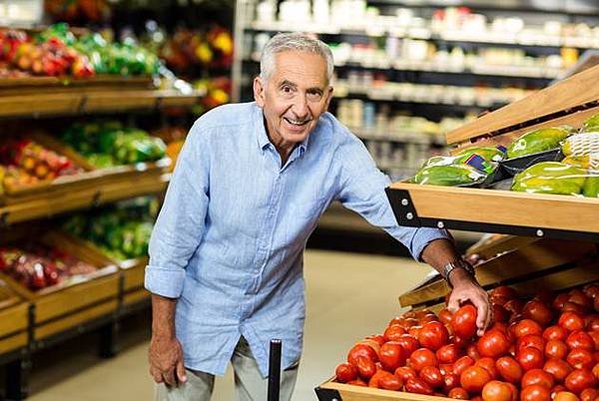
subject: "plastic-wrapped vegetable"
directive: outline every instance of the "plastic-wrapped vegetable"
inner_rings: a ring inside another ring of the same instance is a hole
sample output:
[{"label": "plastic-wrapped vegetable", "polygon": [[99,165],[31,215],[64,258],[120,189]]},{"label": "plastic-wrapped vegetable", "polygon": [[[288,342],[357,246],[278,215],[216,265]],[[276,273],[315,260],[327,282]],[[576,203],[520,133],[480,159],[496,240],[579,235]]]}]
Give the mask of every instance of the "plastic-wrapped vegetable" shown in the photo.
[{"label": "plastic-wrapped vegetable", "polygon": [[464,160],[468,159],[471,155],[476,154],[482,157],[486,160],[490,162],[498,162],[504,159],[506,155],[502,148],[494,147],[472,147],[462,151],[457,154],[460,158],[460,160]]},{"label": "plastic-wrapped vegetable", "polygon": [[470,184],[482,182],[486,178],[486,174],[470,166],[462,164],[455,164],[457,165],[437,166],[428,166],[423,168],[417,173],[413,179],[414,183],[425,185],[454,186]]},{"label": "plastic-wrapped vegetable", "polygon": [[595,131],[599,131],[599,114],[596,114],[585,121],[582,127],[581,131],[584,132]]},{"label": "plastic-wrapped vegetable", "polygon": [[589,175],[585,182],[583,189],[583,195],[586,197],[599,198],[599,172]]},{"label": "plastic-wrapped vegetable", "polygon": [[561,142],[571,134],[571,127],[555,127],[553,128],[544,128],[529,132],[523,135],[511,143],[507,151],[508,158],[515,158],[524,156],[545,151],[559,147]]},{"label": "plastic-wrapped vegetable", "polygon": [[512,186],[512,190],[521,192],[572,195],[578,195],[582,193],[585,182],[588,175],[587,171],[578,167],[558,162],[541,162],[530,167],[515,176]]},{"label": "plastic-wrapped vegetable", "polygon": [[597,132],[589,132],[573,135],[565,139],[562,145],[562,152],[567,156],[581,156],[593,153],[599,153],[599,126]]}]

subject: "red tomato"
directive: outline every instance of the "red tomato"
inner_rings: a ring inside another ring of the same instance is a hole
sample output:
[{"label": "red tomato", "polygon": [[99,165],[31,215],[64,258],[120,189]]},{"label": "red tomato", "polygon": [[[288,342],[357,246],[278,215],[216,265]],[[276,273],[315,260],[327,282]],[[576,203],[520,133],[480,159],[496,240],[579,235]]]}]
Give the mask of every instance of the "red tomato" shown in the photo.
[{"label": "red tomato", "polygon": [[546,328],[543,333],[543,338],[548,341],[551,340],[556,340],[565,341],[567,337],[568,333],[563,327],[557,325],[553,325]]},{"label": "red tomato", "polygon": [[524,318],[531,319],[535,321],[544,327],[550,324],[553,318],[553,314],[550,308],[545,304],[539,300],[531,300],[524,305],[522,313]]},{"label": "red tomato", "polygon": [[588,297],[582,290],[578,289],[575,289],[570,292],[570,296],[568,300],[570,302],[572,302],[578,304],[582,306],[587,310],[591,308],[593,302],[592,298]]},{"label": "red tomato", "polygon": [[566,378],[565,383],[566,388],[574,393],[578,395],[586,388],[594,388],[597,384],[597,379],[590,370],[576,369],[569,374]]},{"label": "red tomato", "polygon": [[397,324],[404,328],[407,331],[410,327],[418,325],[418,320],[412,317],[411,318],[405,317],[403,320],[398,322]]},{"label": "red tomato", "polygon": [[526,348],[520,349],[516,355],[516,359],[524,371],[526,371],[537,368],[542,368],[544,364],[544,357],[543,352],[535,348],[528,347]]},{"label": "red tomato", "polygon": [[365,340],[371,340],[375,342],[380,346],[384,344],[384,343],[388,341],[384,336],[380,335],[373,335],[365,337]]},{"label": "red tomato", "polygon": [[451,389],[448,394],[448,397],[454,399],[467,400],[471,399],[467,391],[461,387],[458,387]]},{"label": "red tomato", "polygon": [[404,366],[400,366],[395,370],[394,374],[400,378],[401,378],[404,383],[409,379],[417,378],[417,373],[410,367]]},{"label": "red tomato", "polygon": [[348,363],[343,363],[338,365],[335,372],[337,381],[342,383],[346,383],[353,380],[357,379],[358,373],[357,369],[355,366]]},{"label": "red tomato", "polygon": [[544,351],[545,355],[549,358],[553,358],[564,359],[567,355],[568,351],[568,347],[563,341],[557,340],[551,340],[546,343]]},{"label": "red tomato", "polygon": [[498,330],[492,330],[484,333],[482,337],[478,340],[477,345],[477,349],[481,356],[486,357],[498,358],[506,354],[509,350],[510,345],[508,337],[505,334]]},{"label": "red tomato", "polygon": [[499,303],[496,301],[508,300],[517,298],[519,296],[518,292],[514,289],[510,287],[506,286],[499,286],[490,291],[490,298],[493,303]]},{"label": "red tomato", "polygon": [[413,338],[418,339],[419,334],[421,329],[422,329],[422,326],[418,325],[414,326],[410,326],[412,327],[408,328],[408,334],[413,337]]},{"label": "red tomato", "polygon": [[446,394],[454,388],[458,387],[460,384],[459,380],[459,376],[456,375],[452,373],[448,373],[443,376],[444,383],[443,384],[443,392]]},{"label": "red tomato", "polygon": [[554,399],[553,397],[553,401],[579,401],[579,398],[574,394],[570,392],[566,391],[561,391],[556,393]]},{"label": "red tomato", "polygon": [[351,381],[346,384],[352,385],[366,387],[369,385],[367,383],[360,379],[356,379],[356,380]]},{"label": "red tomato", "polygon": [[516,338],[520,338],[529,335],[535,335],[542,336],[543,330],[541,326],[535,321],[531,319],[523,319],[515,325],[514,330],[514,334]]},{"label": "red tomato", "polygon": [[599,330],[599,315],[595,314],[591,315],[587,315],[585,318],[585,326],[588,331],[592,331]]},{"label": "red tomato", "polygon": [[425,366],[419,373],[419,377],[423,380],[429,385],[433,388],[437,388],[441,387],[444,383],[443,376],[437,367],[431,366]]},{"label": "red tomato", "polygon": [[530,347],[536,348],[543,352],[545,348],[545,340],[539,335],[527,335],[520,337],[517,341],[517,350],[520,350],[521,348]]},{"label": "red tomato", "polygon": [[481,356],[477,348],[477,344],[476,343],[472,344],[472,343],[467,346],[466,351],[467,355],[471,357],[472,359],[476,361],[476,360],[480,359]]},{"label": "red tomato", "polygon": [[482,390],[482,394],[481,394],[483,401],[512,401],[513,397],[512,388],[505,383],[497,380],[493,380],[484,385]]},{"label": "red tomato", "polygon": [[372,346],[360,343],[358,343],[349,351],[347,359],[349,363],[353,365],[357,365],[357,358],[361,356],[366,358],[374,362],[378,362],[378,356],[375,350]]},{"label": "red tomato", "polygon": [[531,385],[538,384],[546,387],[550,390],[554,385],[554,377],[549,373],[541,369],[532,369],[527,371],[522,378],[521,385],[522,387],[526,387]]},{"label": "red tomato", "polygon": [[591,351],[584,349],[573,349],[567,356],[566,360],[573,368],[578,369],[585,369],[590,370],[594,367],[595,363],[595,359]]},{"label": "red tomato", "polygon": [[381,378],[390,373],[383,370],[377,370],[373,376],[369,379],[368,383],[368,387],[379,388],[380,388],[380,382]]},{"label": "red tomato", "polygon": [[391,374],[387,375],[386,375],[380,379],[380,388],[388,390],[398,391],[402,389],[403,385],[403,382],[398,377]]},{"label": "red tomato", "polygon": [[563,308],[562,307],[562,312],[572,312],[576,313],[580,315],[584,315],[588,312],[588,308],[575,302],[567,301],[566,303],[565,301]]},{"label": "red tomato", "polygon": [[421,346],[435,351],[448,343],[449,338],[449,334],[445,326],[440,322],[436,321],[432,321],[425,324],[420,331],[418,336],[418,340]]},{"label": "red tomato", "polygon": [[493,380],[497,379],[498,375],[498,373],[497,369],[495,365],[495,361],[493,358],[487,357],[483,357],[476,361],[475,365],[473,366],[479,366],[485,369],[490,375],[492,380]]},{"label": "red tomato", "polygon": [[407,357],[403,348],[399,342],[389,341],[381,346],[379,353],[379,360],[386,371],[392,372],[400,366],[406,365],[405,364]]},{"label": "red tomato", "polygon": [[569,300],[569,296],[566,292],[561,294],[557,295],[553,302],[553,308],[559,311],[562,311],[565,303]]},{"label": "red tomato", "polygon": [[591,338],[593,341],[594,348],[592,349],[595,351],[599,351],[599,330],[593,330],[589,332],[588,333],[588,334]]},{"label": "red tomato", "polygon": [[580,330],[584,329],[585,323],[583,318],[578,314],[574,312],[563,312],[560,316],[558,322],[559,326],[569,331],[573,331]]},{"label": "red tomato", "polygon": [[366,357],[362,356],[358,356],[356,362],[356,366],[358,373],[361,378],[365,380],[369,380],[377,371],[376,364],[370,359]]},{"label": "red tomato", "polygon": [[428,384],[421,379],[418,378],[409,379],[405,384],[405,391],[412,393],[428,395],[433,395],[434,391]]},{"label": "red tomato", "polygon": [[453,364],[442,364],[440,363],[438,367],[439,367],[439,369],[444,376],[449,373],[452,373],[453,371]]},{"label": "red tomato", "polygon": [[598,363],[593,367],[592,371],[593,375],[597,378],[598,381],[599,379],[599,363]]},{"label": "red tomato", "polygon": [[594,299],[598,294],[599,296],[599,284],[595,283],[591,283],[584,286],[582,290],[588,297]]},{"label": "red tomato", "polygon": [[438,364],[435,354],[430,350],[426,348],[420,348],[412,353],[409,359],[410,363],[410,367],[412,367],[416,372],[420,372],[424,366],[437,366]]},{"label": "red tomato", "polygon": [[454,344],[447,344],[440,348],[436,352],[436,356],[439,363],[444,363],[448,364],[453,363],[458,359],[460,355],[460,351],[458,347]]},{"label": "red tomato", "polygon": [[591,388],[586,388],[588,389],[583,390],[580,395],[580,400],[583,401],[595,401],[595,400],[599,394],[599,390]]},{"label": "red tomato", "polygon": [[541,385],[532,385],[523,388],[520,395],[520,401],[550,401],[550,389]]},{"label": "red tomato", "polygon": [[404,315],[400,315],[402,316],[397,316],[392,319],[389,323],[388,326],[398,325],[400,322],[405,321],[403,320],[407,317]]},{"label": "red tomato", "polygon": [[462,372],[467,368],[474,365],[475,362],[471,357],[467,356],[463,356],[456,361],[453,366],[453,373],[459,376],[461,376]]},{"label": "red tomato", "polygon": [[451,322],[453,318],[453,314],[446,308],[444,308],[439,311],[438,317],[439,315],[439,321],[446,325],[451,325]]},{"label": "red tomato", "polygon": [[572,332],[567,338],[566,343],[570,349],[586,349],[590,351],[595,351],[595,344],[592,337],[584,331],[577,330]]},{"label": "red tomato", "polygon": [[409,335],[410,334],[404,334],[394,341],[398,342],[404,349],[406,355],[409,355],[419,348],[419,345],[417,340]]},{"label": "red tomato", "polygon": [[496,322],[507,322],[509,318],[509,312],[502,306],[498,304],[492,304],[492,311],[493,321]]},{"label": "red tomato", "polygon": [[521,367],[515,359],[509,356],[505,356],[498,359],[495,364],[499,374],[503,379],[509,382],[514,383],[519,383],[523,375],[523,371]]},{"label": "red tomato", "polygon": [[512,390],[512,394],[513,396],[512,401],[518,401],[519,399],[519,389],[512,383],[508,382],[506,383]]},{"label": "red tomato", "polygon": [[489,373],[483,368],[478,366],[470,366],[464,370],[460,376],[460,383],[463,388],[470,393],[477,393],[481,391],[485,384],[491,381],[491,377]]},{"label": "red tomato", "polygon": [[477,329],[476,325],[477,311],[475,307],[471,304],[467,304],[459,308],[457,312],[453,316],[453,318],[451,322],[451,326],[455,335],[462,338],[467,339],[472,338],[475,334]]},{"label": "red tomato", "polygon": [[502,305],[512,316],[517,315],[521,315],[523,308],[524,304],[521,300],[517,299],[511,299],[504,304]]},{"label": "red tomato", "polygon": [[559,383],[563,383],[568,374],[572,371],[572,367],[565,361],[561,359],[551,358],[543,365],[543,370],[551,374],[555,379]]}]

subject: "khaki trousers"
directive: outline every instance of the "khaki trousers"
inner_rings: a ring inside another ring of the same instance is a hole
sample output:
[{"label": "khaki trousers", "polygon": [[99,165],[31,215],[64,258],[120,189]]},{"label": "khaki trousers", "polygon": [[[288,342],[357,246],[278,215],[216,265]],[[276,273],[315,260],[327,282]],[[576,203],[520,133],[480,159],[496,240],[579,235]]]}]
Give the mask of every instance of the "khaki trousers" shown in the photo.
[{"label": "khaki trousers", "polygon": [[[267,385],[268,379],[263,379],[258,368],[257,364],[245,339],[241,337],[234,351],[231,361],[234,371],[236,401],[265,401],[267,397]],[[214,385],[214,375],[197,371],[187,370],[187,381],[177,387],[169,387],[163,384],[157,384],[155,401],[210,401]],[[290,401],[296,383],[298,368],[298,364],[281,372],[280,401]]]}]

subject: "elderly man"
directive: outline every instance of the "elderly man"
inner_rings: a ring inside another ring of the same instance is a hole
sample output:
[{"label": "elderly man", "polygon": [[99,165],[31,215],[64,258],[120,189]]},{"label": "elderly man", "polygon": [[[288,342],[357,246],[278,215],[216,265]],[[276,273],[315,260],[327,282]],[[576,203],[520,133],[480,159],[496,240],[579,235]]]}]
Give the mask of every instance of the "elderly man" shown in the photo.
[{"label": "elderly man", "polygon": [[398,227],[384,191],[390,180],[379,171],[361,141],[326,111],[332,96],[333,61],[331,51],[323,42],[298,34],[278,34],[270,40],[263,51],[260,76],[254,79],[254,103],[224,105],[202,116],[191,129],[182,151],[152,236],[145,285],[152,294],[153,318],[149,357],[151,374],[158,385],[157,398],[161,400],[210,400],[215,376],[224,374],[228,363],[233,365],[238,400],[265,400],[269,339],[280,338],[283,342],[281,400],[291,399],[301,352],[305,312],[303,270],[303,253],[307,240],[325,209],[334,200],[359,213],[371,223],[384,229],[408,248],[416,259],[426,262],[442,273],[453,287],[450,306],[455,308],[459,302],[469,300],[478,308],[478,326],[481,331],[489,321],[488,299],[456,251],[447,233],[436,229]]}]

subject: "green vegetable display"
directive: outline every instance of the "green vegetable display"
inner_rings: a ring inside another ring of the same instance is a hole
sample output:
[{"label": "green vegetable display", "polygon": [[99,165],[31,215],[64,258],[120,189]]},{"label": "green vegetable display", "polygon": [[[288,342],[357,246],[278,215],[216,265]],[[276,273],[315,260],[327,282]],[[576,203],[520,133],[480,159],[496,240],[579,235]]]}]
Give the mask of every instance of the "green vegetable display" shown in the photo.
[{"label": "green vegetable display", "polygon": [[544,128],[529,132],[523,135],[510,144],[507,151],[508,158],[515,158],[537,153],[556,148],[560,146],[560,142],[570,135],[571,131],[570,127],[555,127],[553,128]]},{"label": "green vegetable display", "polygon": [[512,190],[521,192],[534,193],[574,195],[581,194],[586,181],[587,171],[578,167],[558,162],[541,162],[530,167],[515,176],[512,186]]},{"label": "green vegetable display", "polygon": [[599,114],[595,114],[595,115],[586,120],[583,124],[582,128],[582,132],[588,132],[599,131]]},{"label": "green vegetable display", "polygon": [[147,132],[136,128],[125,128],[118,122],[75,124],[65,131],[62,136],[62,140],[84,156],[90,164],[98,168],[105,168],[120,165],[157,161],[165,156],[166,146],[160,138],[150,136]]},{"label": "green vegetable display", "polygon": [[594,174],[596,175],[589,176],[586,180],[583,189],[583,193],[584,197],[599,198],[599,174]]},{"label": "green vegetable display", "polygon": [[464,150],[458,153],[459,159],[461,162],[465,162],[471,155],[476,154],[480,156],[486,160],[490,162],[498,162],[504,159],[506,155],[499,149],[495,147],[473,147]]},{"label": "green vegetable display", "polygon": [[422,168],[413,179],[414,183],[425,185],[454,186],[470,184],[484,180],[486,175],[474,168],[463,164],[455,164],[457,165],[435,166],[435,165]]}]

